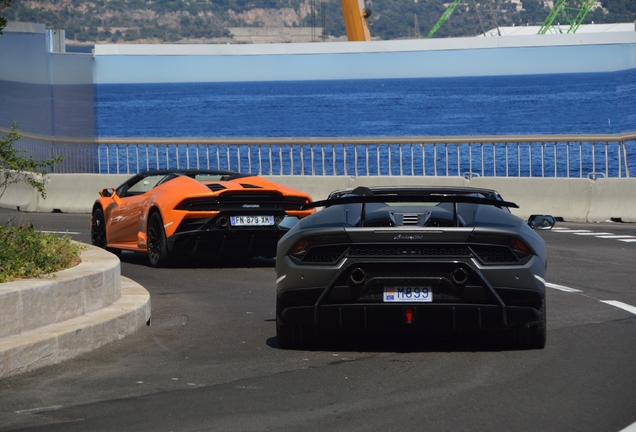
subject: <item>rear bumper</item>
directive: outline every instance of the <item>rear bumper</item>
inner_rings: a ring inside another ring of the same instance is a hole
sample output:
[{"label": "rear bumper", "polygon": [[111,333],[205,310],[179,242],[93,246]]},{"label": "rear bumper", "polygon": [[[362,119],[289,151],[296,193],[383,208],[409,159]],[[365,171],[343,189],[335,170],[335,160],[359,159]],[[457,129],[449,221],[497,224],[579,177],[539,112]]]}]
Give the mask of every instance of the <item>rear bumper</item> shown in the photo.
[{"label": "rear bumper", "polygon": [[227,256],[238,257],[256,256],[275,257],[277,241],[288,231],[272,227],[261,229],[226,229],[200,230],[175,234],[168,239],[168,246],[172,253],[180,253],[200,257],[223,257]]},{"label": "rear bumper", "polygon": [[[314,274],[328,273],[332,278],[322,286],[289,288],[297,283],[299,274],[309,281],[319,281],[306,267],[302,273],[295,269],[286,273],[286,277],[278,283],[278,315],[284,323],[297,324],[325,330],[389,332],[413,331],[424,332],[454,332],[498,330],[542,322],[544,317],[545,292],[537,286],[529,263],[517,266],[488,268],[490,278],[499,282],[497,286],[492,285],[481,270],[470,260],[454,260],[413,259],[409,260],[353,260],[340,268],[315,269]],[[386,302],[383,295],[387,287],[404,287],[427,288],[431,295],[431,302]],[[518,286],[505,286],[509,281]],[[288,287],[281,289],[282,283],[287,283]]]},{"label": "rear bumper", "polygon": [[[196,218],[184,219],[179,225],[174,234],[167,238],[169,250],[174,253],[180,253],[200,257],[249,257],[254,256],[275,257],[277,244],[281,237],[289,231],[287,220],[297,221],[297,217],[288,217],[283,210],[269,210],[262,212],[244,211],[223,211],[210,218]],[[232,226],[230,221],[232,216],[251,216],[264,214],[275,217],[276,221],[275,225],[261,226]]]},{"label": "rear bumper", "polygon": [[372,303],[368,304],[339,304],[303,306],[293,306],[280,311],[283,322],[309,326],[315,329],[359,332],[364,331],[386,333],[416,332],[431,333],[461,332],[499,330],[539,322],[542,318],[536,309],[529,307],[505,306],[482,304],[399,304]]}]

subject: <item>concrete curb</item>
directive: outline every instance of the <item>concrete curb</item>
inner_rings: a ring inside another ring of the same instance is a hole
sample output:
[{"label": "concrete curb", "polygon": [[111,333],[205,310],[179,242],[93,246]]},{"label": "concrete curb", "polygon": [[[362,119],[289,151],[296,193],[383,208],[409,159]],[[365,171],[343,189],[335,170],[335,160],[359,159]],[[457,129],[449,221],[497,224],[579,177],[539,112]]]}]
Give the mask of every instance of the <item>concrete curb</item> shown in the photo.
[{"label": "concrete curb", "polygon": [[[476,177],[469,179],[462,177],[373,176],[367,177],[332,176],[269,176],[265,178],[309,193],[314,200],[326,198],[331,191],[348,187],[392,185],[469,186],[491,188],[501,193],[504,198],[519,204],[520,209],[512,209],[513,213],[524,219],[533,214],[550,214],[571,222],[601,222],[619,220],[636,223],[636,178],[601,178],[594,180],[583,178],[548,178]],[[99,189],[105,187],[117,187],[131,175],[71,174],[50,174],[46,200],[40,198],[28,185],[16,184],[9,187],[0,201],[0,207],[40,212],[90,213]]]},{"label": "concrete curb", "polygon": [[131,280],[120,276],[120,262],[114,255],[104,250],[92,246],[81,254],[82,263],[76,267],[56,273],[56,277],[48,279],[32,279],[0,284],[0,378],[27,372],[41,367],[59,363],[90,351],[131,334],[144,327],[150,318],[150,295],[142,286]]},{"label": "concrete curb", "polygon": [[[600,178],[596,180],[581,178],[489,177],[476,177],[469,179],[458,177],[373,176],[368,177],[330,176],[269,176],[264,178],[307,192],[315,200],[326,198],[332,190],[360,186],[420,185],[435,186],[471,186],[495,189],[506,199],[518,203],[521,209],[513,209],[513,213],[524,219],[533,214],[550,214],[570,222],[605,222],[611,220],[621,220],[625,222],[636,222],[636,178]],[[100,188],[118,186],[131,176],[124,174],[51,174],[47,190],[48,196],[43,200],[29,185],[15,184],[10,186],[0,201],[0,207],[39,212],[90,213]]]},{"label": "concrete curb", "polygon": [[462,177],[412,177],[384,176],[374,177],[320,176],[264,176],[270,180],[303,190],[311,195],[314,200],[326,198],[332,190],[360,186],[392,186],[397,185],[456,186],[479,187],[494,189],[500,193],[504,199],[517,203],[520,209],[511,209],[512,213],[524,219],[533,214],[550,214],[570,222],[607,222],[613,219],[618,219],[624,222],[636,222],[636,178],[602,178],[595,180],[583,178],[476,177],[469,179]]}]

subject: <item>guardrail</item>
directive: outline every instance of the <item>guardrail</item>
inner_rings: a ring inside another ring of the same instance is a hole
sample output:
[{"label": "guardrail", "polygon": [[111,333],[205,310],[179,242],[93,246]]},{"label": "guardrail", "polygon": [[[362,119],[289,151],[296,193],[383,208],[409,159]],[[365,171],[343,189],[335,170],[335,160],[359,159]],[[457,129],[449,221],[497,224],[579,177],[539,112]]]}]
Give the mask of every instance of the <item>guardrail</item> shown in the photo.
[{"label": "guardrail", "polygon": [[[386,137],[342,138],[233,138],[221,139],[199,138],[99,138],[93,139],[50,137],[25,133],[16,147],[37,159],[60,155],[66,160],[55,168],[55,173],[131,174],[150,169],[225,169],[264,175],[391,176],[535,177],[568,178],[631,177],[630,168],[636,164],[636,132],[623,134],[490,136]],[[0,127],[0,132],[5,133],[9,131]]]}]

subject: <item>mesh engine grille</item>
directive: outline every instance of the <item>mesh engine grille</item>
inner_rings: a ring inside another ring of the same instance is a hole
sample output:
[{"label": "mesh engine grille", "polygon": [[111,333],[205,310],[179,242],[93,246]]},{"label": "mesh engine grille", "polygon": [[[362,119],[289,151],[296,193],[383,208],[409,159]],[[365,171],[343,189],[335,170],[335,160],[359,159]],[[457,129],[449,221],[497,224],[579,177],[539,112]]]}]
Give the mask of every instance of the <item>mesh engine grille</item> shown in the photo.
[{"label": "mesh engine grille", "polygon": [[518,262],[519,260],[515,254],[511,251],[509,247],[503,246],[477,245],[472,245],[471,247],[480,260],[486,263],[501,263]]},{"label": "mesh engine grille", "polygon": [[[187,210],[192,211],[211,211],[234,210],[241,210],[245,209],[244,204],[257,204],[252,202],[246,203],[217,203],[211,202],[205,203],[192,203],[187,206]],[[299,210],[302,205],[300,204],[284,202],[268,202],[266,203],[257,203],[258,207],[255,209],[262,210],[274,209],[291,210]]]},{"label": "mesh engine grille", "polygon": [[347,255],[359,257],[364,256],[398,256],[402,257],[417,256],[471,256],[471,250],[465,245],[459,245],[450,244],[446,245],[420,245],[416,246],[388,245],[355,245],[350,248]]},{"label": "mesh engine grille", "polygon": [[216,199],[189,199],[180,204],[177,208],[190,211],[213,211],[236,210],[246,210],[245,205],[252,206],[248,209],[259,210],[300,210],[305,203],[305,199],[290,199],[286,200],[279,197],[272,199],[267,199],[267,197],[261,197],[256,199],[252,197],[241,199],[234,198],[230,200]]},{"label": "mesh engine grille", "polygon": [[470,249],[465,245],[450,245],[422,245],[418,246],[384,245],[334,245],[316,246],[312,248],[303,259],[303,262],[310,263],[332,263],[339,259],[346,252],[346,256],[353,257],[421,257],[425,256],[432,257],[468,257],[472,255]]},{"label": "mesh engine grille", "polygon": [[316,246],[310,249],[302,261],[306,263],[334,263],[344,255],[357,258],[372,257],[412,258],[427,257],[467,257],[476,256],[483,262],[488,264],[505,263],[514,263],[519,262],[518,257],[507,246],[453,244],[415,245],[395,245],[358,244],[354,245],[330,245]]},{"label": "mesh engine grille", "polygon": [[336,245],[332,246],[313,247],[303,259],[304,262],[323,263],[332,263],[338,260],[343,254],[346,250],[348,246],[340,245]]}]

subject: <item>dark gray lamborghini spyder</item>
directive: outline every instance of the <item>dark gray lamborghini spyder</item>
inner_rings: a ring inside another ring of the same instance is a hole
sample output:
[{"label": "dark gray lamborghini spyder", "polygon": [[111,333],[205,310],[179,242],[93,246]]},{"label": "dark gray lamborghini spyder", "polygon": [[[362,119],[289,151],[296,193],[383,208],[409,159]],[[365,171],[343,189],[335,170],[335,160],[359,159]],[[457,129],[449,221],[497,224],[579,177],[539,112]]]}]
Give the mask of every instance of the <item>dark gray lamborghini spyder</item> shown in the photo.
[{"label": "dark gray lamborghini spyder", "polygon": [[411,334],[419,340],[433,335],[491,331],[509,336],[515,347],[542,349],[546,342],[546,317],[545,288],[546,254],[544,241],[532,228],[549,229],[555,224],[551,216],[535,215],[527,222],[510,213],[509,208],[518,205],[503,200],[496,191],[485,189],[445,187],[360,187],[353,190],[335,191],[327,200],[310,203],[307,207],[325,207],[320,211],[299,221],[278,243],[276,265],[277,300],[276,309],[278,347],[293,348],[305,346],[317,335],[333,331],[400,334]]}]

